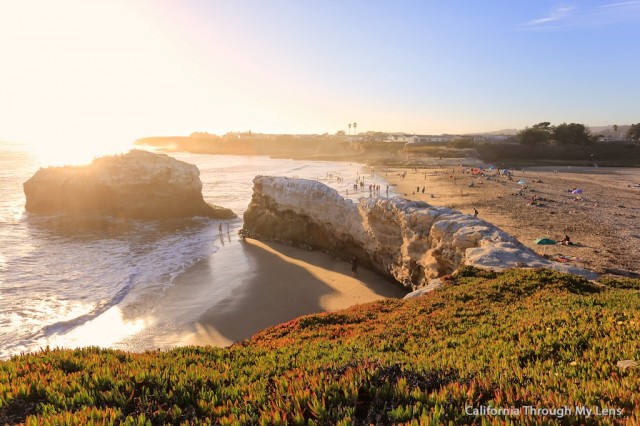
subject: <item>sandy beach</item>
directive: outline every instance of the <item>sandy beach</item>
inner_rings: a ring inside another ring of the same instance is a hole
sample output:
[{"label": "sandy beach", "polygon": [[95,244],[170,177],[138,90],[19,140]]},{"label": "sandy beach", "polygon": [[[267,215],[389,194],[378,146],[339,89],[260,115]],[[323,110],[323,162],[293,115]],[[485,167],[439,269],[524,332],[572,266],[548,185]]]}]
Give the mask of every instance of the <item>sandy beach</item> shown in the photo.
[{"label": "sandy beach", "polygon": [[321,252],[304,250],[279,244],[262,242],[250,239],[243,242],[226,234],[222,237],[225,242],[219,251],[194,265],[178,277],[174,286],[168,289],[164,302],[157,310],[163,323],[184,322],[187,317],[191,325],[175,331],[178,333],[154,339],[153,345],[157,347],[168,347],[178,345],[203,345],[226,346],[250,337],[262,329],[291,320],[303,315],[336,310],[385,298],[401,298],[407,293],[404,289],[368,270],[360,268],[356,276],[351,276],[350,264]]},{"label": "sandy beach", "polygon": [[[640,169],[622,168],[568,167],[563,168],[541,167],[513,171],[513,180],[495,175],[497,171],[487,171],[488,176],[476,176],[470,173],[463,173],[464,168],[459,166],[437,166],[426,169],[390,169],[382,174],[395,187],[395,191],[406,198],[425,201],[433,205],[449,207],[473,215],[475,207],[479,213],[478,217],[496,225],[542,255],[602,273],[636,276],[640,273],[640,188]],[[567,234],[575,245],[536,245],[535,239],[545,237],[560,241]],[[575,187],[583,191],[579,194],[570,193]],[[406,170],[406,178],[400,175]],[[517,184],[522,178],[525,184]],[[531,204],[534,195],[538,199]]]},{"label": "sandy beach", "polygon": [[[439,165],[424,169],[389,169],[380,173],[401,196],[455,209],[470,214],[477,208],[480,218],[496,225],[542,255],[601,273],[635,276],[640,274],[640,263],[637,256],[640,250],[640,188],[635,186],[640,180],[640,169],[572,168],[538,168],[513,171],[513,181],[489,171],[486,177],[463,172],[463,167]],[[361,269],[356,277],[351,277],[349,264],[324,253],[248,239],[243,243],[235,235],[219,235],[220,250],[189,268],[178,277],[157,310],[159,324],[182,324],[178,329],[169,327],[170,333],[156,333],[153,343],[141,342],[141,346],[166,348],[178,345],[203,345],[226,346],[248,338],[262,329],[308,314],[336,310],[389,297],[400,298],[407,293],[402,288],[368,270]],[[559,241],[568,234],[575,245],[536,245],[534,239],[546,237]],[[583,191],[578,195],[570,193],[576,186]],[[523,178],[526,184],[517,184]],[[533,195],[538,199],[531,204]]]}]

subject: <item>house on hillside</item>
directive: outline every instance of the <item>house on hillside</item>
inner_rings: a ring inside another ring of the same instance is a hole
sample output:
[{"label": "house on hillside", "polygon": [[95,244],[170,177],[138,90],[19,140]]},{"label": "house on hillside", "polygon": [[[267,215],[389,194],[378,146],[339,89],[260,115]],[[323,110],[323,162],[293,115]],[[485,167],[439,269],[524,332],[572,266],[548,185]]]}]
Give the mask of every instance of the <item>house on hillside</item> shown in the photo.
[{"label": "house on hillside", "polygon": [[409,142],[408,141],[409,135],[401,134],[390,134],[386,137],[388,138],[383,139],[384,142],[405,143]]}]

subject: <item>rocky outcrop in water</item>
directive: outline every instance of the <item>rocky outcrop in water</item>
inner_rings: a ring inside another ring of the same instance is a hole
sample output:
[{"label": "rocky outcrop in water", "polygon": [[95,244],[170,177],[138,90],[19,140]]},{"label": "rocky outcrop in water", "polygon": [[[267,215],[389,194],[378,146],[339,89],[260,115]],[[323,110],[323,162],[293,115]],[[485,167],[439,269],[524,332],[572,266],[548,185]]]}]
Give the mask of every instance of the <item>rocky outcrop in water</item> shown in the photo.
[{"label": "rocky outcrop in water", "polygon": [[453,272],[465,265],[497,270],[516,267],[548,268],[595,278],[595,274],[589,271],[546,260],[504,232],[487,222],[448,208],[435,207],[423,202],[411,201],[399,198],[363,198],[357,204],[340,196],[336,190],[315,181],[277,177],[258,176],[254,180],[254,190],[251,202],[244,216],[244,234],[258,238],[284,242],[327,251],[346,259],[356,255],[362,264],[396,280],[408,288],[413,289],[427,285],[431,279]]},{"label": "rocky outcrop in water", "polygon": [[126,154],[95,159],[91,165],[81,166],[52,167],[38,170],[23,186],[26,197],[26,210],[35,213],[54,213],[77,214],[94,213],[136,218],[164,218],[202,216],[221,219],[228,219],[237,217],[232,211],[222,207],[209,205],[204,201],[198,167],[194,165],[180,161],[165,155],[138,150],[134,150]]}]

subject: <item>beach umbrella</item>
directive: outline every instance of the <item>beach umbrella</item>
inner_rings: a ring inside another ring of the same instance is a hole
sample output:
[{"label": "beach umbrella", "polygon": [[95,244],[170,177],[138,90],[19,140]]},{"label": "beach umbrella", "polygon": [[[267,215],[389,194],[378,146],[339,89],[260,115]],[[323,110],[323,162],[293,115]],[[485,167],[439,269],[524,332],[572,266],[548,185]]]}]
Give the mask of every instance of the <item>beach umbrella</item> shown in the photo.
[{"label": "beach umbrella", "polygon": [[521,185],[526,184],[526,181],[522,179],[517,182],[517,183]]},{"label": "beach umbrella", "polygon": [[572,194],[579,194],[583,193],[583,190],[581,189],[576,189],[572,191]]},{"label": "beach umbrella", "polygon": [[535,240],[535,243],[539,245],[554,245],[558,244],[553,240],[548,238],[539,238]]}]

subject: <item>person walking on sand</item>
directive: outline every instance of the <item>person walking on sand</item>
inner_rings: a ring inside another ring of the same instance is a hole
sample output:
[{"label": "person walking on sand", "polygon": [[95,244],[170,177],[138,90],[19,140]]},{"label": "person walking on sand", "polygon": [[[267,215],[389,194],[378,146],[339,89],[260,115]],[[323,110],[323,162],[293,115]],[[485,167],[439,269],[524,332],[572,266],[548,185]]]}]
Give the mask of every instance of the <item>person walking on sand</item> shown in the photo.
[{"label": "person walking on sand", "polygon": [[221,235],[223,231],[222,228],[222,224],[220,221],[219,226],[219,232]]},{"label": "person walking on sand", "polygon": [[351,264],[352,277],[353,275],[354,277],[357,273],[358,264],[358,260],[357,256],[353,256],[353,257],[350,262]]},{"label": "person walking on sand", "polygon": [[477,217],[479,213],[479,212],[476,208],[472,209],[474,210],[474,217]]}]

